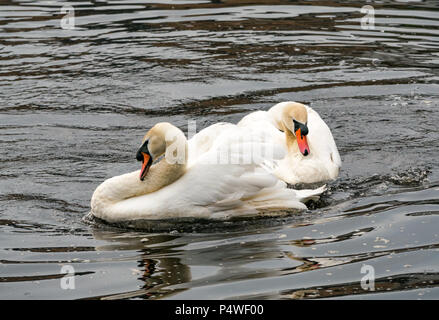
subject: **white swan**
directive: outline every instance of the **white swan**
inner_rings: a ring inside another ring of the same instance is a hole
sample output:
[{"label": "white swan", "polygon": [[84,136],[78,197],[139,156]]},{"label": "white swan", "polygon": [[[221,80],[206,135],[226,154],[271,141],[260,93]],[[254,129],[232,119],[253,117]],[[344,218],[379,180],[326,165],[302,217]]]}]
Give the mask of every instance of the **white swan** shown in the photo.
[{"label": "white swan", "polygon": [[267,111],[256,111],[244,117],[238,124],[238,126],[251,128],[269,133],[272,138],[273,143],[283,145],[287,151],[287,155],[272,168],[273,172],[277,177],[286,182],[291,184],[304,183],[312,183],[333,180],[338,176],[341,165],[341,159],[336,145],[330,129],[320,117],[317,112],[308,106],[298,103],[289,101],[278,103]]},{"label": "white swan", "polygon": [[[194,157],[191,164],[187,166],[188,143],[182,131],[169,123],[159,123],[147,132],[136,157],[142,161],[142,170],[110,178],[97,187],[91,199],[91,212],[95,217],[111,222],[117,222],[141,219],[158,219],[192,217],[205,218],[226,218],[238,215],[253,215],[269,210],[290,208],[307,209],[302,202],[317,198],[325,189],[324,187],[314,190],[295,190],[286,188],[286,184],[275,177],[260,166],[259,162],[268,160],[257,156],[246,162],[248,156],[246,147],[261,146],[271,146],[271,144],[264,144],[259,135],[250,135],[251,130],[232,125],[227,130],[223,130],[207,150]],[[227,163],[218,163],[226,150],[231,151]],[[284,157],[277,149],[273,153],[273,157]],[[163,155],[162,159],[153,164],[151,164]]]}]

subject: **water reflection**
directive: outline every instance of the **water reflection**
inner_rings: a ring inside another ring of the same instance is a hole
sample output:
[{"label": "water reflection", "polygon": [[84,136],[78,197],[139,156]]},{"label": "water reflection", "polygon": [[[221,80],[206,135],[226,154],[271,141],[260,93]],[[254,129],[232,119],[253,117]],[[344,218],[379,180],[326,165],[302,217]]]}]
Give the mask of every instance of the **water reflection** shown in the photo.
[{"label": "water reflection", "polygon": [[[402,274],[392,278],[382,278],[376,279],[374,291],[365,291],[359,283],[345,283],[341,285],[333,286],[323,286],[316,288],[310,288],[299,290],[282,292],[277,298],[282,299],[302,299],[325,298],[330,298],[352,296],[357,297],[360,295],[363,297],[368,295],[372,295],[394,291],[403,291],[428,289],[436,287],[439,283],[439,273],[434,273],[430,274],[426,273],[420,274]],[[423,295],[421,290],[419,296],[420,297]]]},{"label": "water reflection", "polygon": [[183,245],[166,245],[167,242],[171,242],[180,237],[163,234],[141,234],[133,232],[109,231],[104,231],[97,229],[93,229],[93,236],[98,240],[104,240],[111,243],[96,247],[96,251],[119,251],[123,250],[136,251],[136,267],[130,269],[141,283],[138,289],[133,291],[116,293],[116,294],[88,297],[88,299],[102,299],[106,300],[117,299],[140,298],[146,299],[155,298],[163,298],[174,295],[182,290],[176,290],[168,289],[167,287],[177,284],[191,281],[190,269],[186,264],[181,263],[181,259],[171,256],[172,252]]}]

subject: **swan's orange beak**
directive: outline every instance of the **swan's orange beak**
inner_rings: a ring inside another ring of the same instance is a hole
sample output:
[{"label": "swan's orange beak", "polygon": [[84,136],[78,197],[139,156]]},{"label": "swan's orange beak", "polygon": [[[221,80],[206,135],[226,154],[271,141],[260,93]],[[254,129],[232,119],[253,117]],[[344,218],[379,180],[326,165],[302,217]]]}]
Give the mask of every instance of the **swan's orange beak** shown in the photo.
[{"label": "swan's orange beak", "polygon": [[143,181],[148,172],[150,167],[152,163],[152,159],[150,155],[146,153],[142,152],[140,153],[143,155],[143,159],[142,166],[140,173],[140,180]]},{"label": "swan's orange beak", "polygon": [[310,153],[310,149],[308,145],[306,136],[301,134],[301,129],[299,128],[295,133],[300,152],[305,156],[309,155]]}]

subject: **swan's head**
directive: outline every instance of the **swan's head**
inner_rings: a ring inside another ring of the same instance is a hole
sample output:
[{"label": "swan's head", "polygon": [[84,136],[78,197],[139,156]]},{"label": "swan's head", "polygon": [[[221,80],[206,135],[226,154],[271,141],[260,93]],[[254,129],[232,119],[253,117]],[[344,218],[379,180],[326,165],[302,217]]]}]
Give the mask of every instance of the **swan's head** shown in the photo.
[{"label": "swan's head", "polygon": [[[181,130],[171,124],[166,122],[162,122],[155,125],[147,132],[142,141],[141,147],[137,150],[136,158],[138,161],[142,161],[142,167],[140,173],[140,180],[143,181],[148,172],[149,169],[154,161],[163,155],[167,151],[167,147],[172,143],[176,142],[180,145],[187,140]],[[177,146],[174,151],[177,151],[177,162],[181,157],[181,151]],[[176,159],[169,159],[171,162]]]},{"label": "swan's head", "polygon": [[283,115],[283,121],[288,130],[290,130],[296,138],[299,148],[300,152],[306,157],[310,152],[310,148],[307,142],[307,137],[309,130],[307,125],[308,119],[308,113],[306,108],[303,104],[292,102],[287,104],[284,108]]}]

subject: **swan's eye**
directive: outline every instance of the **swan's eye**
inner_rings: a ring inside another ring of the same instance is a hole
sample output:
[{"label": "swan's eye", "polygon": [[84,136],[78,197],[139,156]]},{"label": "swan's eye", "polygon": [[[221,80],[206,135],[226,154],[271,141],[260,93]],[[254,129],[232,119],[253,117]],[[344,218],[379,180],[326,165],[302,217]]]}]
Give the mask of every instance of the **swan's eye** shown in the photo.
[{"label": "swan's eye", "polygon": [[136,159],[139,161],[143,161],[144,158],[142,154],[143,153],[149,154],[148,145],[148,140],[146,140],[143,144],[138,150],[136,154]]},{"label": "swan's eye", "polygon": [[309,129],[308,128],[307,123],[304,124],[300,122],[293,119],[294,127],[294,131],[297,132],[300,128],[301,135],[305,136],[309,133]]},{"label": "swan's eye", "polygon": [[304,124],[302,128],[301,132],[305,137],[309,132],[309,130],[307,124]]}]

